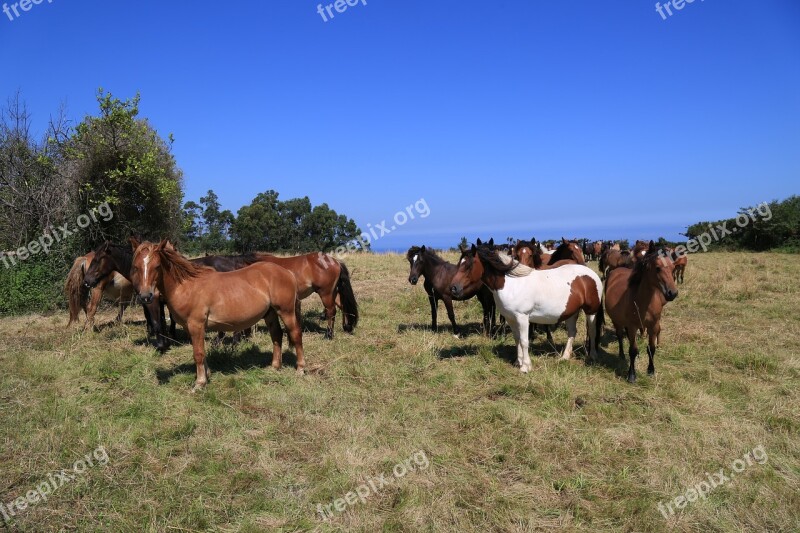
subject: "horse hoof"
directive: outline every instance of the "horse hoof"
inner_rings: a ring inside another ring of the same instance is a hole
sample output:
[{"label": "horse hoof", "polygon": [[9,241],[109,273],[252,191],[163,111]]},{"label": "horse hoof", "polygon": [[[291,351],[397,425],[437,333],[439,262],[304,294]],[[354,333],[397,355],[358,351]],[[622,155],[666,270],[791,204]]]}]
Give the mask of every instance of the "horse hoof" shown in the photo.
[{"label": "horse hoof", "polygon": [[636,382],[636,378],[635,374],[629,374],[627,378],[627,381],[632,384]]},{"label": "horse hoof", "polygon": [[305,374],[305,370],[302,368],[298,368],[297,371],[297,375],[302,376],[306,375]]},{"label": "horse hoof", "polygon": [[655,369],[653,368],[648,368],[647,372],[649,376],[653,376],[655,373]]}]

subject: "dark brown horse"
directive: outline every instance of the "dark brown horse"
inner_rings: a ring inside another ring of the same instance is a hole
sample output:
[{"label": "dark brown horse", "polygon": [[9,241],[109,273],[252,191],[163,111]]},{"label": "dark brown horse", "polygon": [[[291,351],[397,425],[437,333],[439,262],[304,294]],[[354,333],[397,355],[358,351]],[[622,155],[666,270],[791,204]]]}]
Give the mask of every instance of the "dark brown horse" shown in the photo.
[{"label": "dark brown horse", "polygon": [[273,343],[273,368],[280,369],[282,361],[282,342],[283,334],[278,317],[283,321],[297,354],[297,372],[302,374],[305,366],[297,280],[291,272],[275,264],[260,262],[232,272],[218,272],[208,267],[195,265],[181,255],[166,241],[156,244],[145,241],[138,245],[134,253],[132,270],[133,284],[144,303],[152,301],[157,291],[165,297],[170,313],[191,337],[196,368],[196,380],[193,391],[205,386],[210,376],[205,356],[205,331],[243,331],[263,319],[267,323]]},{"label": "dark brown horse", "polygon": [[64,291],[68,301],[69,309],[69,317],[68,326],[79,319],[80,311],[84,311],[86,315],[86,321],[82,329],[93,329],[95,314],[103,297],[119,303],[119,310],[116,321],[121,323],[124,311],[130,303],[134,293],[133,287],[128,280],[118,272],[110,272],[105,276],[90,290],[84,284],[84,278],[95,257],[95,252],[90,252],[85,255],[75,259],[65,282]]},{"label": "dark brown horse", "polygon": [[[84,276],[83,285],[91,291],[115,272],[121,274],[130,284],[133,252],[130,246],[118,246],[107,241],[94,250],[94,258]],[[163,303],[157,293],[149,304],[142,303],[144,313],[146,321],[148,336],[153,335],[155,339],[156,348],[162,351],[167,348],[168,343],[164,334],[166,329]]]},{"label": "dark brown horse", "polygon": [[636,381],[635,360],[639,352],[636,339],[638,330],[647,331],[648,337],[649,375],[655,374],[654,359],[661,329],[660,320],[664,305],[677,297],[678,293],[673,277],[673,266],[666,249],[658,250],[652,240],[645,255],[634,264],[633,268],[619,268],[609,272],[605,288],[605,305],[614,326],[619,345],[619,356],[624,359],[623,333],[628,333],[630,364],[627,380],[632,383]]},{"label": "dark brown horse", "polygon": [[408,279],[412,285],[416,285],[420,277],[424,278],[424,287],[429,299],[432,320],[431,325],[432,330],[437,331],[437,311],[439,299],[444,302],[448,317],[452,325],[454,335],[458,336],[460,331],[456,323],[452,301],[456,300],[461,301],[477,297],[483,309],[483,330],[485,335],[490,335],[495,326],[495,306],[493,297],[489,289],[479,282],[465,286],[463,291],[457,298],[452,295],[450,289],[452,279],[457,270],[457,266],[446,261],[424,246],[412,246],[407,253],[407,259],[410,264],[410,271]]}]

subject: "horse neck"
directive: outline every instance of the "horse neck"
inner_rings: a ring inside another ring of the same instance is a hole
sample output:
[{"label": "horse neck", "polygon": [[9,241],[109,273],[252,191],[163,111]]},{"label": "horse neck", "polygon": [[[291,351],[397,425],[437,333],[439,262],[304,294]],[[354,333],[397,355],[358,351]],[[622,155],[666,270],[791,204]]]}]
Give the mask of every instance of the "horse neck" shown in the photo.
[{"label": "horse neck", "polygon": [[112,247],[107,250],[114,261],[116,267],[115,270],[117,271],[130,281],[133,256],[133,251],[131,250],[120,247]]},{"label": "horse neck", "polygon": [[651,308],[651,304],[656,304],[656,308],[652,310],[660,315],[661,310],[666,302],[666,298],[658,287],[652,284],[644,277],[647,273],[643,273],[642,277],[637,286],[633,295],[640,314],[645,313],[647,309]]}]

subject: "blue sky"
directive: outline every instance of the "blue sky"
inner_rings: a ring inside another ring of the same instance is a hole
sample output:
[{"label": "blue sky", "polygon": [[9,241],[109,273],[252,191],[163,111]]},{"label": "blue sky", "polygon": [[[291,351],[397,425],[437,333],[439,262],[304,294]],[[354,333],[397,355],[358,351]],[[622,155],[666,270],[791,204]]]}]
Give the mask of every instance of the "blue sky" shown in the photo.
[{"label": "blue sky", "polygon": [[41,129],[63,101],[74,121],[97,112],[95,93],[99,86],[124,99],[141,92],[141,111],[163,136],[175,134],[174,154],[185,175],[186,199],[197,199],[211,187],[234,213],[258,193],[273,188],[286,198],[306,195],[352,217],[365,230],[424,197],[431,215],[416,218],[375,242],[377,248],[406,248],[409,244],[450,245],[460,237],[517,237],[674,238],[691,222],[732,216],[737,208],[797,193],[800,174],[800,3],[793,0],[696,0],[663,21],[652,1],[618,2],[512,0],[365,1],[324,22],[313,0],[214,2],[120,2],[45,0],[12,20],[0,12],[0,98],[20,90]]}]

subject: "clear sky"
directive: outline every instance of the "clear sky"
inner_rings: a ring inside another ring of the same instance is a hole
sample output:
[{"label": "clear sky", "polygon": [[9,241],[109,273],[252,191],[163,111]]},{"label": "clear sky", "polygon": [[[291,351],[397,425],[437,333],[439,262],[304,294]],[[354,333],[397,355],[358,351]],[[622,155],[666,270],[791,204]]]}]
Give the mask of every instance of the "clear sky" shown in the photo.
[{"label": "clear sky", "polygon": [[164,136],[175,134],[174,154],[185,175],[187,201],[214,189],[225,207],[235,212],[260,192],[273,188],[286,198],[306,195],[355,219],[362,229],[380,224],[423,197],[430,210],[373,243],[378,248],[403,248],[410,244],[453,245],[461,237],[508,237],[673,238],[691,222],[732,216],[739,207],[800,193],[800,2],[793,0],[696,0],[662,18],[652,1],[616,2],[549,0],[367,0],[323,20],[314,0],[123,2],[46,0],[15,16],[10,6],[8,15],[0,13],[0,98],[20,90],[41,129],[63,101],[74,121],[97,112],[96,91],[100,86],[122,99],[141,92],[141,111]]}]

